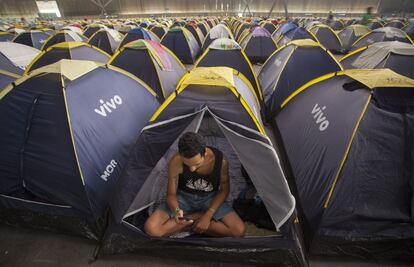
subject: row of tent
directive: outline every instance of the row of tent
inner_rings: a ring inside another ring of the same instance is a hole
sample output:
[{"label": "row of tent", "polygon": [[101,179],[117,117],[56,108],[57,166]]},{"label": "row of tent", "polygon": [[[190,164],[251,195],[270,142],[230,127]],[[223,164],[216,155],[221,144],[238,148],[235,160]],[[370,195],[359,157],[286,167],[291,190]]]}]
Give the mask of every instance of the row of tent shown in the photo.
[{"label": "row of tent", "polygon": [[[257,79],[252,66],[246,55],[234,41],[225,38],[221,38],[214,41],[194,66],[226,66],[236,69],[242,73],[252,85],[264,110],[266,121],[270,120],[278,111],[281,105],[291,93],[295,89],[303,85],[308,81],[327,73],[343,69],[342,64],[348,69],[357,68],[389,68],[410,78],[414,77],[412,65],[413,57],[413,45],[397,42],[381,42],[358,50],[340,59],[341,65],[330,52],[312,40],[299,40],[291,42],[277,50],[261,68]],[[174,90],[179,80],[185,72],[185,68],[170,50],[155,42],[144,40],[139,40],[130,43],[120,50],[110,59],[104,54],[84,43],[64,43],[53,46],[55,49],[43,53],[27,66],[26,74],[38,68],[58,61],[65,58],[70,59],[91,60],[110,64],[125,70],[143,81],[154,90],[161,101],[168,97]],[[11,82],[22,73],[22,69],[18,67],[18,62],[12,60],[16,55],[11,52],[23,45],[3,43],[0,47],[5,60],[0,64],[2,71],[0,82],[3,86]],[[306,70],[307,62],[313,62],[313,69]],[[17,56],[17,59],[31,59],[28,56],[24,57]],[[29,48],[28,55],[37,56],[32,54],[33,49]],[[295,74],[301,73],[300,78]]]},{"label": "row of tent", "polygon": [[[387,70],[344,70],[326,48],[311,40],[297,40],[279,48],[263,66],[257,78],[245,53],[233,39],[220,38],[212,42],[198,61],[195,69],[186,74],[183,66],[171,52],[155,42],[143,40],[130,43],[114,55],[108,65],[84,61],[62,61],[32,70],[0,92],[0,121],[5,127],[0,131],[1,153],[0,206],[3,210],[1,220],[9,223],[62,229],[102,240],[102,252],[116,253],[154,248],[179,249],[184,256],[190,251],[197,257],[213,250],[220,258],[236,254],[239,260],[262,262],[270,261],[293,265],[306,265],[306,252],[335,255],[341,252],[358,257],[379,258],[411,257],[410,188],[413,105],[412,80]],[[178,138],[184,131],[198,131],[235,160],[232,170],[243,164],[263,200],[277,230],[273,236],[240,239],[218,238],[151,239],[142,231],[145,220],[162,195],[166,177],[165,170],[169,157],[175,153]],[[350,66],[357,67],[368,58],[377,62],[377,67],[396,67],[403,57],[403,70],[412,65],[412,45],[390,42],[367,46]],[[370,159],[385,154],[388,162],[381,161],[382,170]],[[267,122],[271,124],[279,137],[274,141],[271,133],[265,131]],[[331,113],[332,107],[338,107],[344,112]],[[363,175],[368,176],[363,182],[358,179]],[[382,56],[361,56],[367,53]],[[397,182],[390,185],[390,176]],[[362,187],[355,190],[354,183]],[[106,212],[109,203],[110,215]]]},{"label": "row of tent", "polygon": [[[290,22],[276,26],[272,34],[264,27],[246,23],[237,25],[232,21],[218,24],[209,29],[207,24],[191,22],[183,25],[178,23],[172,25],[168,32],[164,32],[161,40],[152,32],[140,27],[129,30],[124,36],[115,30],[106,27],[102,25],[91,25],[87,27],[84,33],[90,36],[89,40],[79,32],[79,28],[71,26],[45,39],[46,31],[37,30],[20,33],[13,41],[46,50],[57,43],[70,41],[87,42],[112,56],[126,44],[134,40],[143,39],[157,41],[173,51],[184,64],[194,64],[198,56],[207,49],[213,40],[220,38],[228,38],[236,40],[244,50],[252,63],[263,63],[276,49],[293,40],[302,39],[311,39],[322,44],[334,53],[351,51],[375,42],[395,40],[402,42],[412,43],[411,38],[404,32],[396,28],[388,27],[380,28],[370,32],[367,27],[360,25],[351,25],[338,34],[328,26],[321,23],[308,25],[308,29],[299,26],[294,22]],[[234,34],[226,25],[233,29]]]},{"label": "row of tent", "polygon": [[[330,51],[311,39],[297,40],[288,43],[274,52],[264,64],[256,77],[253,67],[247,55],[235,41],[227,38],[220,38],[215,40],[198,60],[194,66],[227,66],[238,70],[248,79],[257,93],[259,102],[263,102],[265,117],[269,120],[275,115],[283,101],[291,94],[293,90],[303,85],[308,81],[327,73],[343,69],[362,68],[388,68],[413,79],[414,75],[411,65],[413,60],[413,45],[396,41],[392,42],[379,42],[359,49],[341,58],[338,62]],[[43,66],[49,65],[62,59],[90,60],[113,65],[127,71],[143,81],[154,90],[162,101],[172,92],[185,71],[185,67],[170,49],[154,41],[146,40],[138,40],[127,44],[112,57],[87,44],[80,42],[69,42],[57,44],[37,55],[35,49],[18,44],[10,43],[0,43],[0,51],[3,56],[0,62],[0,68],[3,72],[0,81],[3,85],[7,84],[18,76],[23,74],[22,66],[26,68],[25,74]],[[313,68],[308,70],[306,62],[313,62]],[[299,77],[296,73],[302,73]]]},{"label": "row of tent", "polygon": [[[0,95],[0,120],[4,127],[0,133],[2,172],[0,199],[2,221],[10,224],[61,230],[102,240],[102,253],[118,253],[152,248],[173,249],[179,247],[179,256],[194,250],[193,256],[201,256],[215,247],[218,258],[231,256],[237,248],[239,260],[262,262],[270,261],[299,266],[306,265],[303,239],[299,222],[309,223],[313,236],[311,249],[320,249],[316,253],[338,253],[343,247],[359,257],[413,257],[408,251],[412,234],[410,189],[410,154],[400,151],[413,151],[407,144],[412,138],[412,105],[414,81],[388,70],[355,70],[334,72],[316,79],[294,92],[275,119],[283,143],[273,143],[261,119],[258,97],[251,85],[239,71],[225,67],[199,67],[184,75],[173,94],[160,106],[155,93],[141,81],[116,68],[85,61],[63,60],[34,71],[5,88]],[[264,202],[277,231],[273,236],[241,238],[215,238],[199,237],[187,239],[149,238],[142,229],[152,207],[159,202],[164,192],[166,177],[165,169],[169,159],[176,151],[179,136],[185,131],[195,131],[204,135],[227,154],[237,158],[238,166],[243,165]],[[383,242],[392,240],[393,246],[386,246],[381,255],[356,249],[355,241],[379,249],[384,249]],[[293,176],[285,176],[286,167],[281,162],[275,148],[284,148]],[[382,158],[382,168],[372,164],[371,157]],[[359,212],[348,211],[350,216],[343,218],[349,204]],[[383,148],[383,137],[392,143],[387,149]],[[297,190],[296,203],[291,191],[294,186]],[[332,106],[344,111],[332,113]],[[329,210],[323,204],[327,197],[329,201]],[[303,217],[297,214],[295,207],[303,211]],[[362,213],[370,219],[361,221]],[[364,162],[364,168],[359,169],[359,162]],[[398,217],[397,225],[391,223]],[[109,203],[110,213],[105,212]],[[256,251],[253,255],[244,251]]]}]

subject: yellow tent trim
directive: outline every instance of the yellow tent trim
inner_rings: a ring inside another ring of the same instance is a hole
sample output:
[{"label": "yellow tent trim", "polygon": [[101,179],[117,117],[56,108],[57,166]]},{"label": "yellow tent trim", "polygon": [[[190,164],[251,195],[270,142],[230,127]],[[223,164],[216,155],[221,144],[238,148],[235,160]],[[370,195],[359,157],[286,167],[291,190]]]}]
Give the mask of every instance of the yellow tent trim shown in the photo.
[{"label": "yellow tent trim", "polygon": [[414,80],[396,73],[389,69],[352,69],[339,72],[337,75],[345,75],[350,77],[356,80],[371,89],[377,88],[382,87],[380,88],[395,87],[414,87]]},{"label": "yellow tent trim", "polygon": [[333,193],[334,189],[336,186],[338,179],[343,167],[348,155],[355,136],[363,117],[371,100],[372,95],[369,95],[367,100],[358,120],[350,139],[344,155],[342,159],[334,180],[330,190],[326,201],[324,205],[325,210],[326,209],[331,198]]},{"label": "yellow tent trim", "polygon": [[12,83],[6,86],[0,93],[0,100],[6,95],[14,88],[13,83],[16,86],[24,82],[33,76],[35,75],[23,75]]},{"label": "yellow tent trim", "polygon": [[32,71],[32,67],[45,53],[50,51],[53,49],[68,49],[70,54],[71,53],[70,49],[76,48],[82,46],[87,46],[96,50],[104,54],[109,58],[111,58],[111,56],[107,53],[99,48],[84,42],[62,42],[49,47],[45,50],[38,54],[33,60],[27,67],[23,75],[27,75],[28,73]]},{"label": "yellow tent trim", "polygon": [[73,134],[73,132],[71,124],[71,120],[68,108],[67,101],[65,86],[64,82],[63,77],[61,77],[61,81],[62,87],[63,96],[64,100],[66,113],[68,121],[68,125],[70,133],[73,149],[75,156],[77,165],[82,181],[83,185],[85,185],[85,179],[84,179],[82,170],[80,166],[78,154],[76,149],[75,142]]},{"label": "yellow tent trim", "polygon": [[87,43],[76,41],[73,41],[69,42],[64,42],[56,44],[48,48],[47,51],[49,51],[53,48],[64,49],[72,49],[81,46],[85,46],[86,44]]},{"label": "yellow tent trim", "polygon": [[275,91],[281,76],[282,76],[283,72],[284,72],[285,68],[293,54],[297,48],[297,46],[292,49],[292,50],[289,54],[287,58],[284,62],[282,66],[281,67],[282,70],[280,71],[278,77],[277,75],[275,83],[272,89],[272,94]]},{"label": "yellow tent trim", "polygon": [[[84,42],[76,41],[70,41],[68,42],[63,42],[55,44],[54,46],[60,48],[71,48],[81,46],[82,44],[86,44]],[[56,33],[49,36],[43,44],[40,50],[43,51],[45,46],[49,41],[51,39],[57,35],[60,34],[65,34],[65,29],[60,31],[56,32]],[[86,40],[88,39],[87,37],[82,34],[76,33],[75,33]],[[58,46],[61,44],[67,44],[70,43],[70,45],[63,45],[63,47]],[[67,30],[66,31],[70,31],[71,30]],[[74,44],[75,42],[76,44],[76,45]]]},{"label": "yellow tent trim", "polygon": [[370,32],[368,32],[365,34],[359,37],[351,46],[352,47],[356,44],[363,38],[372,32],[371,30]]},{"label": "yellow tent trim", "polygon": [[107,64],[109,65],[106,65],[107,68],[121,73],[127,76],[141,84],[145,89],[155,97],[157,97],[157,94],[143,81],[134,75],[118,67],[111,65]]},{"label": "yellow tent trim", "polygon": [[290,101],[299,94],[303,91],[307,89],[309,87],[315,84],[333,77],[337,74],[335,73],[330,73],[310,81],[302,86],[294,92],[287,98],[282,102],[281,107],[282,108]]},{"label": "yellow tent trim", "polygon": [[297,46],[306,47],[314,47],[319,46],[321,45],[313,40],[309,39],[298,39],[290,42],[287,44],[293,44]]},{"label": "yellow tent trim", "polygon": [[21,77],[20,75],[13,73],[0,69],[0,73],[11,77],[16,78],[16,79]]},{"label": "yellow tent trim", "polygon": [[365,50],[370,46],[372,45],[367,45],[369,46],[366,46],[359,48],[356,50],[351,52],[339,59],[339,62],[341,62],[349,57],[354,55]]},{"label": "yellow tent trim", "polygon": [[[258,97],[262,102],[263,98],[263,93],[259,82],[258,81],[257,76],[251,63],[247,56],[243,50],[241,50],[241,52],[242,54],[249,66],[250,70],[252,73],[255,80],[256,86],[258,90],[259,94],[260,95],[255,97]],[[276,48],[277,46],[275,42]],[[254,92],[255,94],[256,96],[256,92]]]},{"label": "yellow tent trim", "polygon": [[250,90],[255,97],[256,102],[259,107],[260,107],[260,102],[255,90],[250,82],[246,77],[246,76],[242,74],[242,73],[237,70],[233,69],[233,74],[237,76],[244,82],[247,84]]},{"label": "yellow tent trim", "polygon": [[225,67],[200,67],[191,71],[191,75],[186,79],[182,82],[181,86],[185,87],[191,84],[208,85],[213,86],[234,87],[233,73],[233,69]]},{"label": "yellow tent trim", "polygon": [[[314,26],[309,30],[311,32],[313,29],[318,28],[318,29],[321,28],[326,28],[333,33],[339,42],[342,48],[342,44],[343,45],[341,40],[338,35],[330,26],[322,24],[318,24]],[[315,35],[316,37],[316,34]]]},{"label": "yellow tent trim", "polygon": [[34,70],[29,74],[32,76],[47,72],[48,73],[59,73],[65,77],[70,80],[74,80],[95,69],[99,67],[103,66],[103,64],[98,62],[81,60],[71,60],[63,59],[55,63]]},{"label": "yellow tent trim", "polygon": [[[171,94],[156,111],[152,117],[151,116],[150,122],[155,121],[159,116],[166,108],[175,98],[179,94],[189,86],[192,85],[207,85],[228,88],[240,101],[240,102],[247,112],[255,124],[257,128],[262,134],[266,135],[265,131],[252,111],[246,102],[236,89],[234,84],[233,75],[236,75],[243,80],[242,74],[230,68],[226,67],[199,67],[187,73],[183,76],[181,80],[178,84],[175,93]],[[250,90],[255,93],[250,83],[244,76],[245,80],[249,86]],[[212,79],[208,79],[209,75],[211,75]],[[228,78],[231,74],[231,79]],[[213,82],[216,80],[218,82]]]},{"label": "yellow tent trim", "polygon": [[356,35],[361,36],[367,33],[371,32],[371,31],[367,26],[363,25],[355,24],[356,25],[352,25],[348,26],[351,27],[354,31]]},{"label": "yellow tent trim", "polygon": [[[263,100],[263,96],[261,88],[255,73],[252,65],[246,54],[244,53],[243,49],[240,49],[241,53],[243,57],[246,61],[249,67],[249,68],[253,75],[255,82],[256,87],[259,95],[257,95],[257,92],[252,88],[254,94],[258,102]],[[197,61],[192,69],[198,68],[198,66],[202,59],[207,55],[210,50],[210,48],[207,48]],[[239,72],[243,78],[242,79],[252,86],[250,82],[245,77],[241,72]],[[237,70],[234,71],[238,72]],[[245,80],[243,79],[244,77],[245,79]]]},{"label": "yellow tent trim", "polygon": [[[296,45],[296,46],[291,52],[288,56],[287,60],[284,63],[282,67],[282,71],[280,72],[278,77],[272,90],[272,92],[274,92],[281,76],[286,65],[289,61],[290,58],[298,47],[319,47],[326,51],[337,64],[340,68],[342,70],[344,70],[342,66],[337,60],[331,52],[320,44],[310,39],[303,39],[301,40],[295,40],[288,43],[282,46],[273,53],[272,54],[266,61],[262,66],[259,72],[260,73],[268,61],[269,60],[273,57],[273,55],[277,53],[281,50],[285,48],[290,45]],[[292,99],[295,95],[296,91],[295,92],[284,101],[281,106],[282,107],[291,99],[290,97],[292,96]],[[305,84],[297,90],[298,91],[306,85],[313,81],[311,81]]]}]

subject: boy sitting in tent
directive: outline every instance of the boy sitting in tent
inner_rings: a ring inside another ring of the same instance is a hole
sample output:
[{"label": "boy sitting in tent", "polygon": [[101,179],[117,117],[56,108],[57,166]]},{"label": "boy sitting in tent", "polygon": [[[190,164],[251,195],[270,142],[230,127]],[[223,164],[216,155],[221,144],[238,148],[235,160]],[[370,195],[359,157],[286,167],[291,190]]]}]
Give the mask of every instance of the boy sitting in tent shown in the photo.
[{"label": "boy sitting in tent", "polygon": [[167,199],[166,203],[162,203],[158,208],[148,219],[145,224],[145,231],[148,235],[156,237],[169,236],[182,232],[191,231],[200,234],[223,237],[227,236],[236,237],[242,237],[245,233],[245,227],[244,223],[237,214],[225,201],[230,191],[229,170],[228,162],[225,159],[222,152],[215,148],[205,146],[203,138],[198,133],[187,132],[180,139],[178,143],[179,152],[174,155],[169,162],[168,169],[168,180]]}]

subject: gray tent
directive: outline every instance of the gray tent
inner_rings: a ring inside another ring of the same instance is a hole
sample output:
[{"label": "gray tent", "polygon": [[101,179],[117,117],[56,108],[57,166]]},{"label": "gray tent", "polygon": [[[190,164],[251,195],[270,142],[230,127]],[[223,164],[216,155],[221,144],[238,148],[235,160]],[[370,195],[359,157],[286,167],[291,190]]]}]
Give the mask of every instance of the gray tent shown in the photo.
[{"label": "gray tent", "polygon": [[323,46],[332,51],[340,51],[342,47],[342,43],[340,39],[336,33],[329,26],[322,24],[317,24],[308,31],[312,32]]},{"label": "gray tent", "polygon": [[391,42],[379,42],[369,46],[363,47],[347,55],[340,59],[340,62],[345,69],[369,69],[388,68],[400,74],[414,79],[414,47],[413,45],[396,41]]},{"label": "gray tent", "polygon": [[338,35],[341,40],[342,44],[342,50],[346,52],[350,49],[351,45],[359,38],[370,31],[370,29],[363,25],[354,24],[356,25],[352,25],[348,26],[344,29],[339,32]]},{"label": "gray tent", "polygon": [[382,27],[384,28],[379,28],[372,31],[362,36],[352,45],[351,50],[353,51],[357,49],[377,42],[390,41],[398,41],[413,44],[413,43],[410,37],[402,30],[396,28],[390,27]]}]

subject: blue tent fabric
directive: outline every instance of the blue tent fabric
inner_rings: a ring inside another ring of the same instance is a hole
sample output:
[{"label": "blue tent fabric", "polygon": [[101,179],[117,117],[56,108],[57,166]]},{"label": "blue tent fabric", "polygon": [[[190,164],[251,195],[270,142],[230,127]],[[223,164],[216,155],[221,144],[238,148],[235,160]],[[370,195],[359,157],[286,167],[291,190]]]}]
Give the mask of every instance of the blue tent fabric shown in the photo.
[{"label": "blue tent fabric", "polygon": [[[105,212],[110,196],[130,149],[142,128],[159,105],[154,93],[149,91],[142,83],[116,70],[102,66],[91,69],[79,77],[68,77],[55,68],[73,61],[64,60],[34,71],[2,91],[7,90],[0,102],[0,123],[4,126],[0,130],[0,189],[0,221],[27,224],[32,227],[38,227],[73,232],[96,240],[100,233]],[[84,68],[85,61],[79,61],[60,67],[64,70]],[[54,67],[53,72],[48,71]]]},{"label": "blue tent fabric", "polygon": [[295,23],[291,22],[287,23],[282,26],[281,32],[282,30],[282,35],[284,35],[294,29],[298,27]]}]

